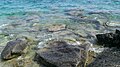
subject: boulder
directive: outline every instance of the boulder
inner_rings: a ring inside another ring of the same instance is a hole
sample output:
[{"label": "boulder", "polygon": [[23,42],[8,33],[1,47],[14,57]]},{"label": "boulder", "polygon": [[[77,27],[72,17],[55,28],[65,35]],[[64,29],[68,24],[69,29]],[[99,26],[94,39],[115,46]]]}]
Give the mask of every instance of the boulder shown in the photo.
[{"label": "boulder", "polygon": [[120,47],[120,31],[118,30],[116,30],[115,33],[111,33],[99,34],[96,35],[98,43],[106,47]]},{"label": "boulder", "polygon": [[83,46],[79,45],[74,45],[66,43],[68,42],[63,41],[59,41],[55,40],[57,41],[52,41],[48,43],[46,47],[39,49],[36,53],[35,59],[34,60],[38,62],[36,63],[42,64],[47,67],[82,67],[86,66],[86,63],[88,55],[87,51],[88,53],[88,48],[89,48],[88,44],[82,45]]},{"label": "boulder", "polygon": [[11,59],[20,55],[25,52],[22,51],[27,47],[27,41],[25,40],[20,39],[16,39],[16,40],[11,41],[7,43],[7,44],[3,50],[1,54],[1,59],[6,60]]}]

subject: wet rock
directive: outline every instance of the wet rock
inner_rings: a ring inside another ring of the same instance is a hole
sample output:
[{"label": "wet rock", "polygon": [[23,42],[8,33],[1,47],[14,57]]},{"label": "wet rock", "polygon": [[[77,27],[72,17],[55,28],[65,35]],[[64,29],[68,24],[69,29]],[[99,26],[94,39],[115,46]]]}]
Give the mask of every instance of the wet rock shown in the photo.
[{"label": "wet rock", "polygon": [[105,50],[97,56],[93,62],[86,67],[120,67],[120,60],[119,62],[120,58],[119,59],[120,55],[120,50],[116,48],[109,48],[111,49],[107,49]]},{"label": "wet rock", "polygon": [[25,52],[23,51],[27,46],[28,45],[26,40],[18,39],[11,41],[7,43],[7,44],[3,50],[1,54],[1,59],[6,60],[11,59],[20,55]]},{"label": "wet rock", "polygon": [[96,12],[93,11],[92,12],[88,12],[88,14],[92,15],[90,14],[104,14],[108,12],[98,11],[94,11]]},{"label": "wet rock", "polygon": [[46,47],[40,49],[36,52],[35,61],[37,61],[37,63],[42,64],[47,67],[82,67],[86,66],[86,63],[88,55],[87,51],[88,53],[88,48],[89,48],[88,44],[82,45],[83,46],[77,45],[68,44],[67,42],[63,41],[59,41],[55,40],[57,41],[50,41],[48,42]]},{"label": "wet rock", "polygon": [[80,9],[70,9],[72,10],[68,10],[64,11],[67,12],[65,14],[70,16],[83,18],[85,17],[84,14],[84,10]]},{"label": "wet rock", "polygon": [[51,24],[53,25],[49,26],[48,31],[53,32],[54,32],[66,29],[66,25],[64,24]]},{"label": "wet rock", "polygon": [[75,21],[78,22],[83,22],[92,23],[100,25],[100,22],[98,20],[94,19],[86,19],[74,17],[70,18],[70,19]]},{"label": "wet rock", "polygon": [[111,33],[99,34],[96,35],[99,45],[100,44],[106,47],[120,47],[120,31],[118,30],[117,29],[115,33]]},{"label": "wet rock", "polygon": [[5,61],[0,61],[0,67],[42,67],[33,61],[33,60],[35,53],[36,52],[31,49],[33,46],[31,46],[30,48],[29,46],[29,51],[26,53],[18,57]]},{"label": "wet rock", "polygon": [[[70,17],[69,19],[73,21],[74,22],[76,22],[82,25],[84,23],[86,25],[91,24],[89,26],[93,25],[91,26],[97,30],[101,29],[101,25],[100,21],[99,21],[96,19],[83,18],[75,17]],[[90,29],[92,28],[86,27]]]}]

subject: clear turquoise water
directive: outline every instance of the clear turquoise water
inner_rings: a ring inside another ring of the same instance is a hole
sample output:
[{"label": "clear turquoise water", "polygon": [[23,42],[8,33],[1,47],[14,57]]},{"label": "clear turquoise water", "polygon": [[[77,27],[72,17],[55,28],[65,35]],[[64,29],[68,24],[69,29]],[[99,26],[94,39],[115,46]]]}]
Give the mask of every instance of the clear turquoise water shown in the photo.
[{"label": "clear turquoise water", "polygon": [[55,16],[57,15],[61,16],[62,15],[63,17],[65,10],[66,10],[78,8],[83,9],[87,12],[92,11],[105,11],[112,12],[111,14],[115,17],[111,17],[115,19],[115,20],[119,20],[120,14],[120,0],[0,0],[0,23],[6,23],[13,22],[9,20],[8,17],[11,16],[23,16],[25,13],[30,12],[39,12],[45,15],[43,15],[43,17],[48,18],[44,16],[49,15]]},{"label": "clear turquoise water", "polygon": [[[68,19],[70,17],[64,13],[66,13],[68,11],[75,9],[80,9],[84,10],[85,14],[86,15],[91,18],[94,19],[97,17],[99,18],[99,15],[87,15],[88,12],[107,12],[103,14],[102,14],[104,18],[102,20],[106,20],[105,16],[107,16],[107,20],[111,21],[110,26],[116,27],[117,26],[118,26],[120,30],[120,0],[0,0],[0,53],[8,41],[15,40],[15,39],[20,37],[25,36],[32,38],[36,40],[38,40],[41,42],[36,46],[44,47],[40,45],[43,45],[47,41],[51,39],[58,38],[64,38],[70,40],[78,40],[83,37],[84,38],[92,43],[96,42],[95,41],[95,34],[98,33],[102,33],[111,32],[107,29],[106,31],[106,27],[103,27],[103,24],[100,25],[100,23],[92,23],[94,24],[87,22],[79,23],[75,23],[75,22]],[[47,31],[46,29],[48,29],[46,24],[46,27],[44,23],[48,23],[50,24],[55,22],[62,23],[66,24],[67,28],[66,30],[55,32],[52,33]],[[34,24],[34,21],[35,22],[39,22],[41,24]],[[1,63],[2,65],[4,64],[0,62],[0,67],[1,67]],[[39,30],[36,29],[40,27],[40,30],[38,29]],[[7,64],[8,63],[5,63],[5,67]],[[16,23],[12,25],[11,23]],[[101,14],[100,16],[101,18]],[[32,21],[33,23],[31,23]],[[82,42],[82,39],[81,40]]]},{"label": "clear turquoise water", "polygon": [[[99,15],[86,15],[90,12],[107,12],[101,15],[105,18],[101,19],[106,21],[105,15],[106,17],[107,15],[107,20],[111,21],[110,25],[115,27],[118,26],[120,30],[120,0],[0,0],[0,46],[3,45],[5,45],[6,42],[12,39],[22,36],[29,36],[38,39],[43,42],[52,37],[53,38],[55,38],[59,36],[62,37],[58,34],[56,33],[47,32],[46,29],[47,25],[46,27],[40,23],[52,23],[56,22],[60,23],[63,22],[68,25],[67,27],[73,32],[81,35],[84,37],[89,39],[94,42],[94,37],[96,33],[103,33],[108,32],[104,26],[103,28],[103,24],[97,23],[93,24],[88,22],[79,23],[75,23],[75,22],[68,19],[70,17],[64,13],[66,13],[68,11],[76,9],[80,9],[84,10],[85,15],[89,17],[90,18],[95,19],[96,17],[99,18]],[[37,25],[34,24],[34,22],[35,22],[39,22],[42,29],[43,29],[42,31],[38,30],[35,32],[33,31],[36,31],[36,27],[34,28],[35,25],[39,28]],[[66,37],[80,38],[78,36],[74,35],[66,35]],[[14,25],[10,25],[12,23],[17,23]],[[29,22],[33,22],[32,24]],[[69,31],[66,32],[69,33]],[[63,34],[62,31],[61,33]],[[8,23],[9,25],[7,25]],[[7,37],[6,35],[7,33]],[[37,37],[39,38],[36,38]]]}]

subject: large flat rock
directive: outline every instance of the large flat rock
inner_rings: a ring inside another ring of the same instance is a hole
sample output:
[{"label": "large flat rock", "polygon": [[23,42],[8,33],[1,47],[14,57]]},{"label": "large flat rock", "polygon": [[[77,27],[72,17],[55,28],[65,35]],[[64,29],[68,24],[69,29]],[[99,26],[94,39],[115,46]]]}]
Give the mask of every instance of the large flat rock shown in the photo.
[{"label": "large flat rock", "polygon": [[88,46],[86,45],[82,46],[78,45],[74,45],[68,44],[64,41],[54,41],[49,43],[48,42],[48,46],[44,48],[39,49],[36,53],[35,60],[40,64],[42,64],[46,66],[47,67],[84,67],[87,59],[87,54]]}]

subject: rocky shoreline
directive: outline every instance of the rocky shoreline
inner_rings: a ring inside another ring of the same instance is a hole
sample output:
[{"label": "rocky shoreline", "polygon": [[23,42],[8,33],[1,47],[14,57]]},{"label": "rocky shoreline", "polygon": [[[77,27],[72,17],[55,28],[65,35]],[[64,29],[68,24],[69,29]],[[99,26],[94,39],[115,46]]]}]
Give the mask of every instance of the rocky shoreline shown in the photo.
[{"label": "rocky shoreline", "polygon": [[[102,13],[100,12],[95,12],[87,13],[91,15],[85,15],[83,10],[67,10],[64,14],[68,17],[59,17],[60,19],[55,22],[51,21],[47,23],[39,23],[41,22],[40,18],[42,17],[40,13],[36,13],[30,14],[32,13],[23,14],[26,16],[21,18],[13,17],[12,16],[7,19],[13,20],[17,20],[16,22],[8,24],[5,24],[0,27],[0,50],[1,54],[0,59],[1,57],[0,63],[0,67],[115,67],[119,67],[120,64],[119,59],[119,49],[118,51],[120,40],[119,42],[120,35],[119,37],[120,32],[118,29],[114,34],[115,29],[109,28],[105,26],[104,25],[103,19],[96,19],[94,18],[99,16],[96,16]],[[59,18],[55,16],[51,16],[53,20],[54,19],[58,19]]]},{"label": "rocky shoreline", "polygon": [[[81,41],[77,41],[73,39],[67,39],[63,38],[51,39],[47,40],[43,43],[42,43],[38,41],[32,40],[26,37],[22,37],[22,38],[17,39],[13,41],[9,41],[5,47],[2,51],[1,56],[1,62],[0,60],[1,67],[22,67],[42,67],[42,66],[49,67],[102,67],[112,67],[119,66],[119,61],[118,57],[120,57],[119,54],[120,52],[118,48],[119,48],[118,45],[120,44],[115,44],[116,42],[114,43],[113,41],[114,46],[106,49],[100,50],[102,52],[96,52],[96,50],[94,50],[95,46],[91,45],[93,44],[84,39],[81,39]],[[97,42],[100,43],[102,45],[104,43],[103,41],[101,42]],[[99,34],[95,36],[102,35],[104,34]],[[98,37],[98,41],[101,41]],[[107,41],[105,41],[105,42],[106,46],[107,44],[106,45]],[[102,36],[105,37],[106,39],[106,36]],[[108,45],[107,47],[109,47],[109,44]],[[24,46],[28,45],[27,46],[27,47]],[[120,30],[115,30],[118,31]],[[107,32],[106,35],[108,34]],[[101,47],[98,49],[99,50]],[[28,65],[31,64],[33,65]],[[108,44],[109,42],[108,40]],[[39,45],[36,45],[37,44]],[[40,47],[37,47],[38,46]]]}]

